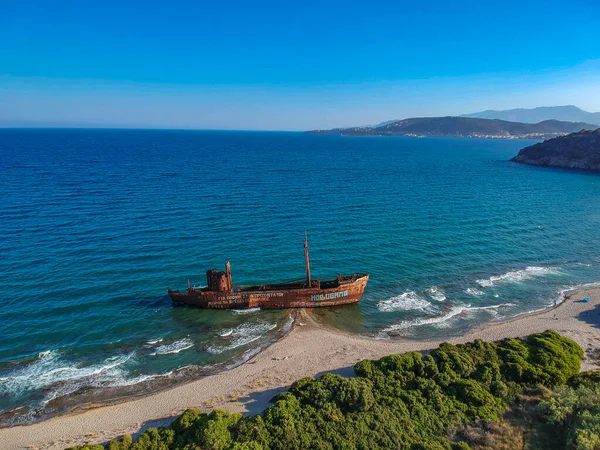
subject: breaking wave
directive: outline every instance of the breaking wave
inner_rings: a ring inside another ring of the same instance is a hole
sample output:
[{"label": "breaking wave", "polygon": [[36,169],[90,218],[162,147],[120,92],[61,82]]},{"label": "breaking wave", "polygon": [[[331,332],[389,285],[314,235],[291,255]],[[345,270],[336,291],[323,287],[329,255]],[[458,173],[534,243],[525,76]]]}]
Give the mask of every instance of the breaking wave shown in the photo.
[{"label": "breaking wave", "polygon": [[490,277],[486,279],[479,279],[475,281],[482,287],[489,287],[503,283],[511,283],[520,282],[535,277],[541,277],[557,273],[558,269],[554,267],[546,267],[530,266],[524,269],[515,271],[510,271],[504,274]]},{"label": "breaking wave", "polygon": [[16,367],[0,382],[0,395],[21,395],[27,392],[43,389],[47,392],[42,403],[45,404],[49,401],[61,396],[73,393],[84,387],[109,387],[124,386],[138,383],[152,377],[145,375],[127,378],[127,373],[122,367],[133,357],[133,353],[110,357],[99,363],[86,366],[82,364],[66,361],[56,349],[39,353],[38,358],[33,362]]},{"label": "breaking wave", "polygon": [[260,308],[258,307],[254,307],[256,308],[240,309],[233,309],[232,312],[237,315],[243,315],[253,313],[260,311]]},{"label": "breaking wave", "polygon": [[503,303],[501,304],[488,306],[472,307],[470,305],[458,306],[454,307],[444,315],[430,318],[416,319],[399,323],[386,328],[383,331],[384,333],[407,329],[419,326],[430,325],[438,326],[448,321],[457,316],[468,313],[472,311],[483,310],[494,310],[504,307],[515,306],[511,303]]},{"label": "breaking wave", "polygon": [[194,342],[188,338],[184,338],[184,339],[168,344],[161,345],[156,348],[155,352],[151,353],[150,356],[162,355],[171,354],[175,354],[188,349],[194,346]]},{"label": "breaking wave", "polygon": [[413,291],[409,291],[397,296],[392,297],[386,300],[383,300],[378,303],[378,307],[379,311],[386,312],[416,310],[424,311],[428,309],[432,306],[428,301]]},{"label": "breaking wave", "polygon": [[227,344],[223,345],[212,345],[207,348],[208,353],[219,354],[251,343],[259,339],[264,335],[277,327],[277,323],[258,322],[256,323],[245,323],[225,331],[220,334],[221,339],[226,340]]},{"label": "breaking wave", "polygon": [[565,296],[570,294],[574,291],[580,289],[592,288],[596,287],[600,287],[600,282],[592,282],[590,283],[586,283],[577,285],[573,285],[562,289],[556,294],[560,297],[559,299],[559,303],[563,301],[564,301]]},{"label": "breaking wave", "polygon": [[446,300],[446,297],[445,292],[442,288],[435,286],[433,286],[426,291],[429,296],[433,299],[439,302]]},{"label": "breaking wave", "polygon": [[480,296],[485,294],[484,292],[478,289],[474,288],[467,288],[464,292],[469,295],[476,296]]}]

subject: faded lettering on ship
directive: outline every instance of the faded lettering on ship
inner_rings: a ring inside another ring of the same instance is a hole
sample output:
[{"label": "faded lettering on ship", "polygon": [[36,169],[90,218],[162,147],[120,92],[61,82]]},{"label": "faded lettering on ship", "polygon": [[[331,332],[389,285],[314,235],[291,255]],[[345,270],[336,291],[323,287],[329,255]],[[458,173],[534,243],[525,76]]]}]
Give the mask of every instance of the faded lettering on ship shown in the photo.
[{"label": "faded lettering on ship", "polygon": [[311,300],[316,301],[328,300],[348,296],[348,290],[345,290],[345,291],[329,293],[327,294],[323,294],[311,295]]},{"label": "faded lettering on ship", "polygon": [[264,293],[255,293],[233,294],[223,296],[219,296],[219,300],[223,301],[226,300],[230,301],[235,300],[247,300],[250,298],[263,298],[282,297],[285,295],[280,292],[268,292]]}]

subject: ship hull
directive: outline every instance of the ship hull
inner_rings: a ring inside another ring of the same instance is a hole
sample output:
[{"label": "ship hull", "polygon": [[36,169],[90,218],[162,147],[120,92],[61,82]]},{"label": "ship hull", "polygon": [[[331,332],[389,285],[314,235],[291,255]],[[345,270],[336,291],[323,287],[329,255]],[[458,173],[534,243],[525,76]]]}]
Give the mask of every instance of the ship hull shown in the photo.
[{"label": "ship hull", "polygon": [[216,309],[246,309],[251,308],[274,309],[329,307],[357,303],[361,300],[370,275],[361,275],[337,285],[327,288],[304,287],[296,288],[284,288],[278,289],[277,285],[264,289],[250,289],[234,290],[230,292],[217,292],[198,289],[189,289],[183,292],[169,290],[169,295],[174,303],[179,303],[201,308]]}]

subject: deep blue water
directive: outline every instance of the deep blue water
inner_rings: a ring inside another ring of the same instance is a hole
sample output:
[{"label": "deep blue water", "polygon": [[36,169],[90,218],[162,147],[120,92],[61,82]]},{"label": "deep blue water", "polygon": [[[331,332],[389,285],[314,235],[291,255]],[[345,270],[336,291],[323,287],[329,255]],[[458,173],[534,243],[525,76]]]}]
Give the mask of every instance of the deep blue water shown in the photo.
[{"label": "deep blue water", "polygon": [[360,271],[372,273],[364,299],[359,305],[317,312],[333,325],[377,337],[435,338],[453,336],[484,322],[505,318],[551,305],[563,288],[600,281],[600,175],[525,166],[506,161],[529,141],[458,139],[360,138],[283,133],[107,130],[0,130],[0,424],[31,420],[87,402],[100,401],[143,392],[247,358],[278,335],[291,323],[287,311],[255,312],[210,311],[171,306],[165,288],[185,288],[188,278],[196,285],[205,285],[205,270],[231,261],[234,283],[246,284],[299,279],[304,276],[302,243],[305,229],[309,235],[313,275],[319,278]]}]

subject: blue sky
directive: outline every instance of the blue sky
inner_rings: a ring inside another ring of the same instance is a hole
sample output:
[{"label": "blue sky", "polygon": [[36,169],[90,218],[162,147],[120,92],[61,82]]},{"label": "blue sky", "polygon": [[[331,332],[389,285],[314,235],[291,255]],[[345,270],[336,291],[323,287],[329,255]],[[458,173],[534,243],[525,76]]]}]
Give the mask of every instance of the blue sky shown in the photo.
[{"label": "blue sky", "polygon": [[432,115],[453,115],[487,109],[573,104],[594,112],[600,109],[600,2],[587,0],[551,1],[478,1],[310,2],[208,2],[18,1],[0,0],[0,126],[83,126],[293,130],[367,124],[395,118]]}]

